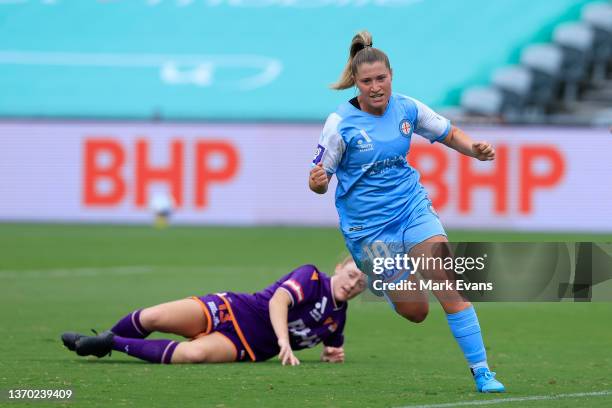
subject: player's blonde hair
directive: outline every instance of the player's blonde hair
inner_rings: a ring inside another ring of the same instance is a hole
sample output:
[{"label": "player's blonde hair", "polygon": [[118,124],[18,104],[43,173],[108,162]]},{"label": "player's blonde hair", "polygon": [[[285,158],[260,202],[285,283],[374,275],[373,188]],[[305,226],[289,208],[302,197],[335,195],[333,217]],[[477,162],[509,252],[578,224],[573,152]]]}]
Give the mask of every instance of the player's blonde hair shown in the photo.
[{"label": "player's blonde hair", "polygon": [[349,256],[345,256],[343,260],[340,263],[341,266],[344,266],[351,262],[355,262],[351,255],[347,255]]},{"label": "player's blonde hair", "polygon": [[349,57],[346,65],[338,81],[330,86],[332,89],[341,90],[349,88],[355,85],[355,76],[360,65],[366,63],[383,62],[389,70],[391,69],[388,57],[383,51],[373,47],[372,36],[368,31],[364,30],[357,33],[352,39],[349,51]]},{"label": "player's blonde hair", "polygon": [[336,269],[334,272],[335,274],[338,267],[342,268],[348,264],[351,263],[356,263],[353,258],[349,253],[347,256],[347,251],[345,251],[340,255],[338,256],[336,265]]}]

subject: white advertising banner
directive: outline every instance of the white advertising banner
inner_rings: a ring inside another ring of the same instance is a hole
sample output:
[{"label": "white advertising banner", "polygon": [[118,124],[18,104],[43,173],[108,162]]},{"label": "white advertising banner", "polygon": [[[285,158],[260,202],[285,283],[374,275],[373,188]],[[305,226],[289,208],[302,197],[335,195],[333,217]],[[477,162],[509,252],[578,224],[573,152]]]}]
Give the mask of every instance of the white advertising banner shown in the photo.
[{"label": "white advertising banner", "polygon": [[[177,207],[171,222],[182,224],[271,225],[338,225],[332,185],[327,195],[314,194],[307,188],[307,177],[322,125],[270,124],[223,124],[4,122],[0,124],[0,221],[52,221],[150,223],[153,216],[149,206],[153,196],[160,193],[172,194]],[[432,144],[414,135],[408,160],[421,171],[421,178],[446,228],[523,230],[612,231],[612,137],[606,129],[529,127],[465,128],[474,139],[494,142],[498,158],[492,162],[480,162],[461,155],[440,144]]]}]

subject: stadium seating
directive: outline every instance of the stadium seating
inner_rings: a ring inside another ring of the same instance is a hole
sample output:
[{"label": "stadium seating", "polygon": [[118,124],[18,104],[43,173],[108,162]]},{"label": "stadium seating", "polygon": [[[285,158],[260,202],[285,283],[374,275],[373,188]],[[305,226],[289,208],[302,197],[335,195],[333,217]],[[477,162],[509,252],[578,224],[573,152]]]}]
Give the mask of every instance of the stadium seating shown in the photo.
[{"label": "stadium seating", "polygon": [[469,112],[477,115],[492,116],[498,116],[503,113],[504,95],[498,90],[492,87],[474,87],[463,92],[461,99],[461,106]]},{"label": "stadium seating", "polygon": [[532,97],[532,89],[534,77],[528,69],[519,65],[503,67],[495,71],[492,79],[492,83],[504,96],[504,106],[503,113],[511,120],[519,117],[525,113]]},{"label": "stadium seating", "polygon": [[563,59],[561,49],[556,46],[548,44],[536,44],[530,46],[524,50],[521,55],[521,63],[530,70],[534,78],[532,82],[532,103],[537,107],[544,111],[551,107],[554,102],[555,96],[558,91],[560,84],[562,72],[561,73]]},{"label": "stadium seating", "polygon": [[595,36],[593,49],[594,61],[594,75],[593,77],[596,82],[601,82],[605,80],[608,66],[612,55],[612,5],[604,3],[592,3],[585,6],[582,11],[582,20],[593,28]]},{"label": "stadium seating", "polygon": [[569,105],[577,100],[578,96],[579,87],[583,81],[587,80],[589,67],[591,61],[594,42],[594,34],[592,29],[584,23],[569,23],[558,26],[553,34],[553,38],[556,45],[562,50],[563,56],[563,60],[561,70],[561,76],[564,83],[563,100],[565,105]]},{"label": "stadium seating", "polygon": [[[609,74],[612,61],[612,3],[595,2],[584,5],[580,14],[581,21],[559,23],[553,30],[549,43],[529,44],[520,51],[519,64],[505,66],[495,70],[490,81],[491,88],[479,86],[465,89],[461,98],[461,111],[453,118],[468,122],[473,121],[482,122],[483,116],[488,117],[491,122],[605,125],[612,123],[612,81]],[[473,101],[477,97],[484,98],[481,102]],[[490,103],[486,110],[481,104]],[[498,95],[497,100],[491,95]]]}]

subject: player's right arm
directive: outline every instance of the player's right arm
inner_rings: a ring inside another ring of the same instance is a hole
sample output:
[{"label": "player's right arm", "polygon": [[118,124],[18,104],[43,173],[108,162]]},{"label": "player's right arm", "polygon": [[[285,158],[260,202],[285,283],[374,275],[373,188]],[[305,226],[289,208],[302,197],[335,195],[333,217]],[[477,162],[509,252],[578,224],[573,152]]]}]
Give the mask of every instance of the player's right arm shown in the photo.
[{"label": "player's right arm", "polygon": [[332,176],[336,171],[346,148],[345,143],[338,131],[338,126],[342,118],[338,114],[334,113],[327,118],[323,131],[320,136],[315,156],[312,162],[312,168],[309,175],[309,187],[314,193],[323,194],[327,192],[329,182]]},{"label": "player's right arm", "polygon": [[279,355],[279,359],[283,365],[289,364],[293,366],[301,363],[295,356],[292,351],[289,339],[288,322],[288,310],[293,301],[288,292],[282,288],[276,290],[269,302],[269,313],[271,322],[278,341],[278,345],[280,349]]},{"label": "player's right arm", "polygon": [[323,194],[327,192],[328,186],[332,176],[327,174],[323,167],[323,163],[320,162],[312,168],[309,175],[309,188],[314,192],[318,194]]}]

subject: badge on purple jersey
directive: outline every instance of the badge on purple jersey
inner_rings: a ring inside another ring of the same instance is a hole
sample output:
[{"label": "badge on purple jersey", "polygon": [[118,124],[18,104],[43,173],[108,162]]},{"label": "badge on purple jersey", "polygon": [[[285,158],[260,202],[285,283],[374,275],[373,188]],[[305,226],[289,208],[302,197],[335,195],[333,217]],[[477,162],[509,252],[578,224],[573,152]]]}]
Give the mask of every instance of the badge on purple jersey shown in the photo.
[{"label": "badge on purple jersey", "polygon": [[325,147],[324,147],[319,144],[317,147],[314,158],[312,163],[313,165],[317,165],[322,159],[323,155],[325,151]]}]

